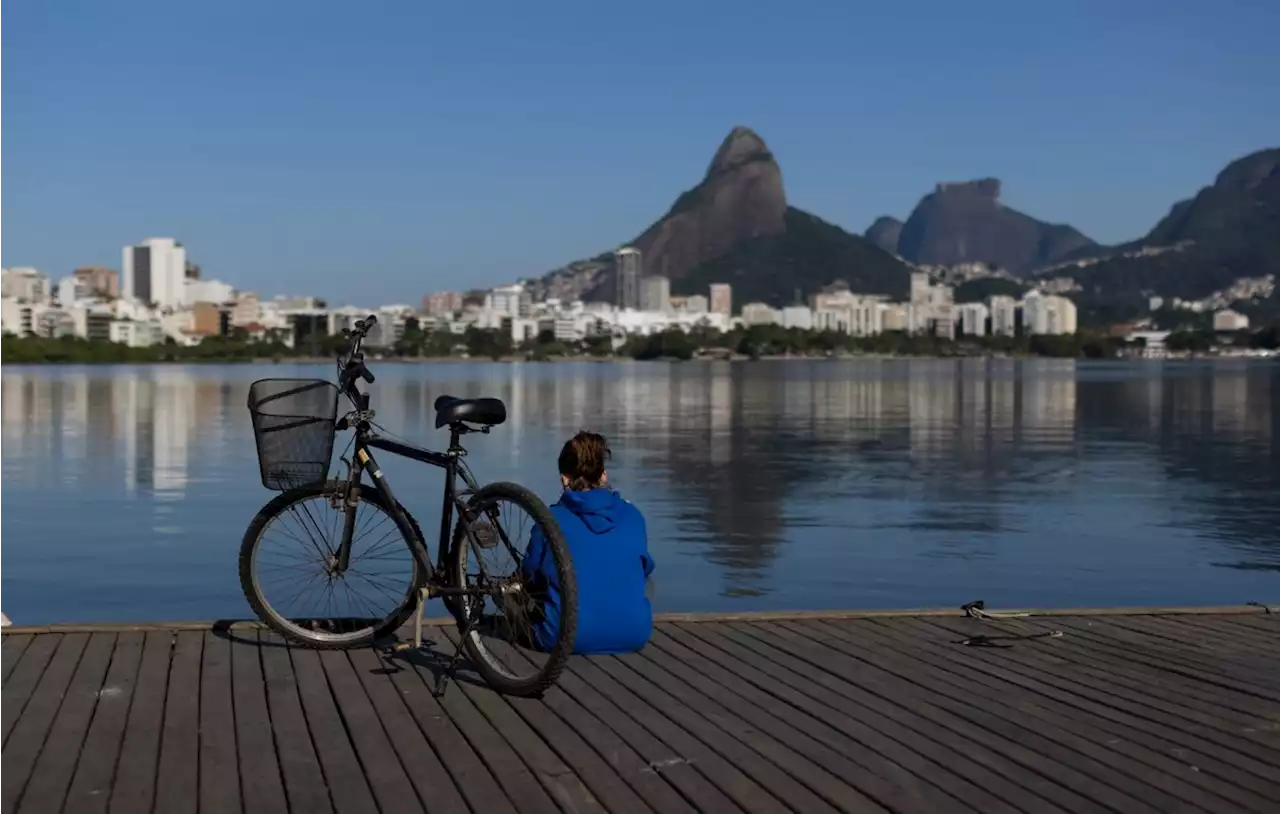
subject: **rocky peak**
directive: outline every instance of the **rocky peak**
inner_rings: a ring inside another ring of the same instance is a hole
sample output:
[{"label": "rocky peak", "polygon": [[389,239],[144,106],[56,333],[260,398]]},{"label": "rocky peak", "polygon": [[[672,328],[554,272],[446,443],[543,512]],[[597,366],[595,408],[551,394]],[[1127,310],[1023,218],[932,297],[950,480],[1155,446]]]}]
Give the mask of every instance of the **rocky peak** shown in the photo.
[{"label": "rocky peak", "polygon": [[704,182],[720,174],[727,172],[754,161],[772,161],[773,157],[763,139],[750,128],[740,125],[734,127],[729,134],[722,142],[711,162],[704,177]]},{"label": "rocky peak", "polygon": [[933,192],[923,197],[901,229],[897,244],[898,254],[912,263],[931,265],[952,265],[977,262],[991,263],[1016,273],[1023,273],[1055,263],[1072,254],[1096,245],[1072,227],[1043,222],[1000,204],[1001,182],[993,177],[962,182],[938,183]]},{"label": "rocky peak", "polygon": [[941,195],[973,197],[997,202],[1001,193],[1001,180],[989,177],[963,182],[943,182],[936,185],[935,194]]},{"label": "rocky peak", "polygon": [[1187,241],[1205,244],[1225,244],[1244,245],[1254,242],[1254,234],[1275,232],[1277,220],[1280,216],[1280,149],[1273,148],[1256,152],[1232,162],[1218,174],[1213,184],[1200,190],[1196,197],[1176,203],[1169,212],[1152,230],[1143,241],[1147,245],[1160,246],[1173,245]]},{"label": "rocky peak", "polygon": [[786,202],[780,169],[762,138],[749,128],[737,126],[720,144],[702,181],[679,196],[665,216],[631,242],[642,251],[644,275],[660,275],[675,279],[702,263],[723,255],[743,240],[779,234],[785,231]]}]

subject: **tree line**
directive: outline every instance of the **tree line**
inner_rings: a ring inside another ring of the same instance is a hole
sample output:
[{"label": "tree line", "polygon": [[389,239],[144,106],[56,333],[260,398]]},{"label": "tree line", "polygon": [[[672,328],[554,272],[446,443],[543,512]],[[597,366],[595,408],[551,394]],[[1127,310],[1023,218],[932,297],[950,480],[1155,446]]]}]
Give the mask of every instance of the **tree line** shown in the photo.
[{"label": "tree line", "polygon": [[[423,330],[411,319],[398,340],[386,347],[367,346],[368,355],[377,358],[426,358],[527,359],[535,361],[574,357],[688,360],[706,353],[758,358],[772,356],[826,356],[849,353],[910,356],[969,356],[995,354],[1071,358],[1113,358],[1136,348],[1133,342],[1099,333],[1005,337],[962,337],[955,340],[889,331],[874,336],[856,337],[833,331],[815,331],[760,324],[723,332],[698,327],[688,333],[675,329],[644,336],[631,336],[616,349],[610,335],[592,336],[580,341],[559,341],[550,330],[522,342],[515,342],[507,331],[471,327],[462,333]],[[195,346],[182,346],[170,341],[145,347],[72,337],[51,338],[4,336],[0,361],[6,364],[75,363],[234,362],[296,358],[334,358],[346,348],[345,336],[310,335],[291,347],[276,339],[255,339],[237,328],[226,336],[209,336]],[[1222,346],[1280,349],[1280,324],[1224,336],[1205,328],[1174,331],[1165,343],[1171,351],[1206,352]]]}]

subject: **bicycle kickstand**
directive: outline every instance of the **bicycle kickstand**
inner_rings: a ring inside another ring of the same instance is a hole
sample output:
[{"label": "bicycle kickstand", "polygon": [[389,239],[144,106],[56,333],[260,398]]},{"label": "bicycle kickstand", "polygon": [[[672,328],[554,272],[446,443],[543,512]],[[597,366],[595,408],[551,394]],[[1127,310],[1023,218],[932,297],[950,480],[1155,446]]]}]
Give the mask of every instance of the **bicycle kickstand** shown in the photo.
[{"label": "bicycle kickstand", "polygon": [[422,644],[422,629],[423,617],[429,596],[429,589],[424,587],[420,590],[420,594],[417,608],[415,612],[415,632],[414,643],[415,649],[421,650]]},{"label": "bicycle kickstand", "polygon": [[470,634],[474,626],[474,620],[469,618],[459,632],[459,636],[454,653],[445,669],[437,675],[435,688],[433,695],[437,698],[442,697],[447,686],[446,682],[450,679],[456,680],[456,670],[462,655],[463,642]]}]

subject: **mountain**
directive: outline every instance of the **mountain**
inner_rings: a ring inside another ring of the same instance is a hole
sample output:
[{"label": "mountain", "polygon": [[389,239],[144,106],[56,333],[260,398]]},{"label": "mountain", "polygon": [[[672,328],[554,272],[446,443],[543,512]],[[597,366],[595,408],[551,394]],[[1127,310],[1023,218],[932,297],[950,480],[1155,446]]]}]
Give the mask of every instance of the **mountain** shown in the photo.
[{"label": "mountain", "polygon": [[873,244],[886,251],[896,254],[898,250],[898,246],[904,223],[898,219],[888,216],[881,216],[866,230],[865,237]]},{"label": "mountain", "polygon": [[[718,148],[700,182],[678,196],[668,211],[628,244],[641,250],[644,276],[667,276],[674,294],[705,293],[710,282],[731,282],[736,305],[756,300],[784,306],[841,278],[859,291],[901,295],[908,290],[909,267],[871,242],[787,204],[780,167],[763,139],[749,128],[735,126]],[[610,301],[616,299],[611,257],[603,255],[591,260],[576,261],[532,283],[537,295]]]},{"label": "mountain", "polygon": [[1045,223],[1000,203],[1001,182],[993,177],[966,182],[941,183],[917,205],[905,223],[886,217],[879,218],[866,233],[868,238],[886,249],[896,230],[898,236],[891,249],[911,263],[946,266],[974,262],[992,263],[1015,274],[1024,274],[1036,268],[1060,261],[1073,253],[1094,246],[1094,242],[1070,226]]},{"label": "mountain", "polygon": [[1073,277],[1086,298],[1098,301],[1137,302],[1152,294],[1194,300],[1225,289],[1239,278],[1280,275],[1280,148],[1270,148],[1236,159],[1220,172],[1214,182],[1189,199],[1176,203],[1145,237],[1108,249],[1099,246],[1100,257],[1079,258],[1075,263],[1044,270],[1042,274]]}]

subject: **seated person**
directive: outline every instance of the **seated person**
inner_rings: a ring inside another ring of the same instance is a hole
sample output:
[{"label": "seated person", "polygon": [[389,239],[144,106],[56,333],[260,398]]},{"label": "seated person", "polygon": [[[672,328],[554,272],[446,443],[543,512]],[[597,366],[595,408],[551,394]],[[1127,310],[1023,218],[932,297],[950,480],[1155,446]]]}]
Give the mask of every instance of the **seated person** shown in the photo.
[{"label": "seated person", "polygon": [[[581,654],[612,654],[638,651],[648,642],[652,628],[652,614],[646,581],[656,567],[648,552],[646,522],[638,509],[609,487],[605,464],[610,452],[603,436],[583,430],[563,445],[558,461],[564,493],[550,508],[560,527],[571,556],[578,592],[577,628],[573,652]],[[537,646],[544,650],[558,641],[559,597],[558,579],[550,556],[543,558],[544,536],[535,528],[522,567],[531,581],[544,585],[546,599],[533,630]]]}]

